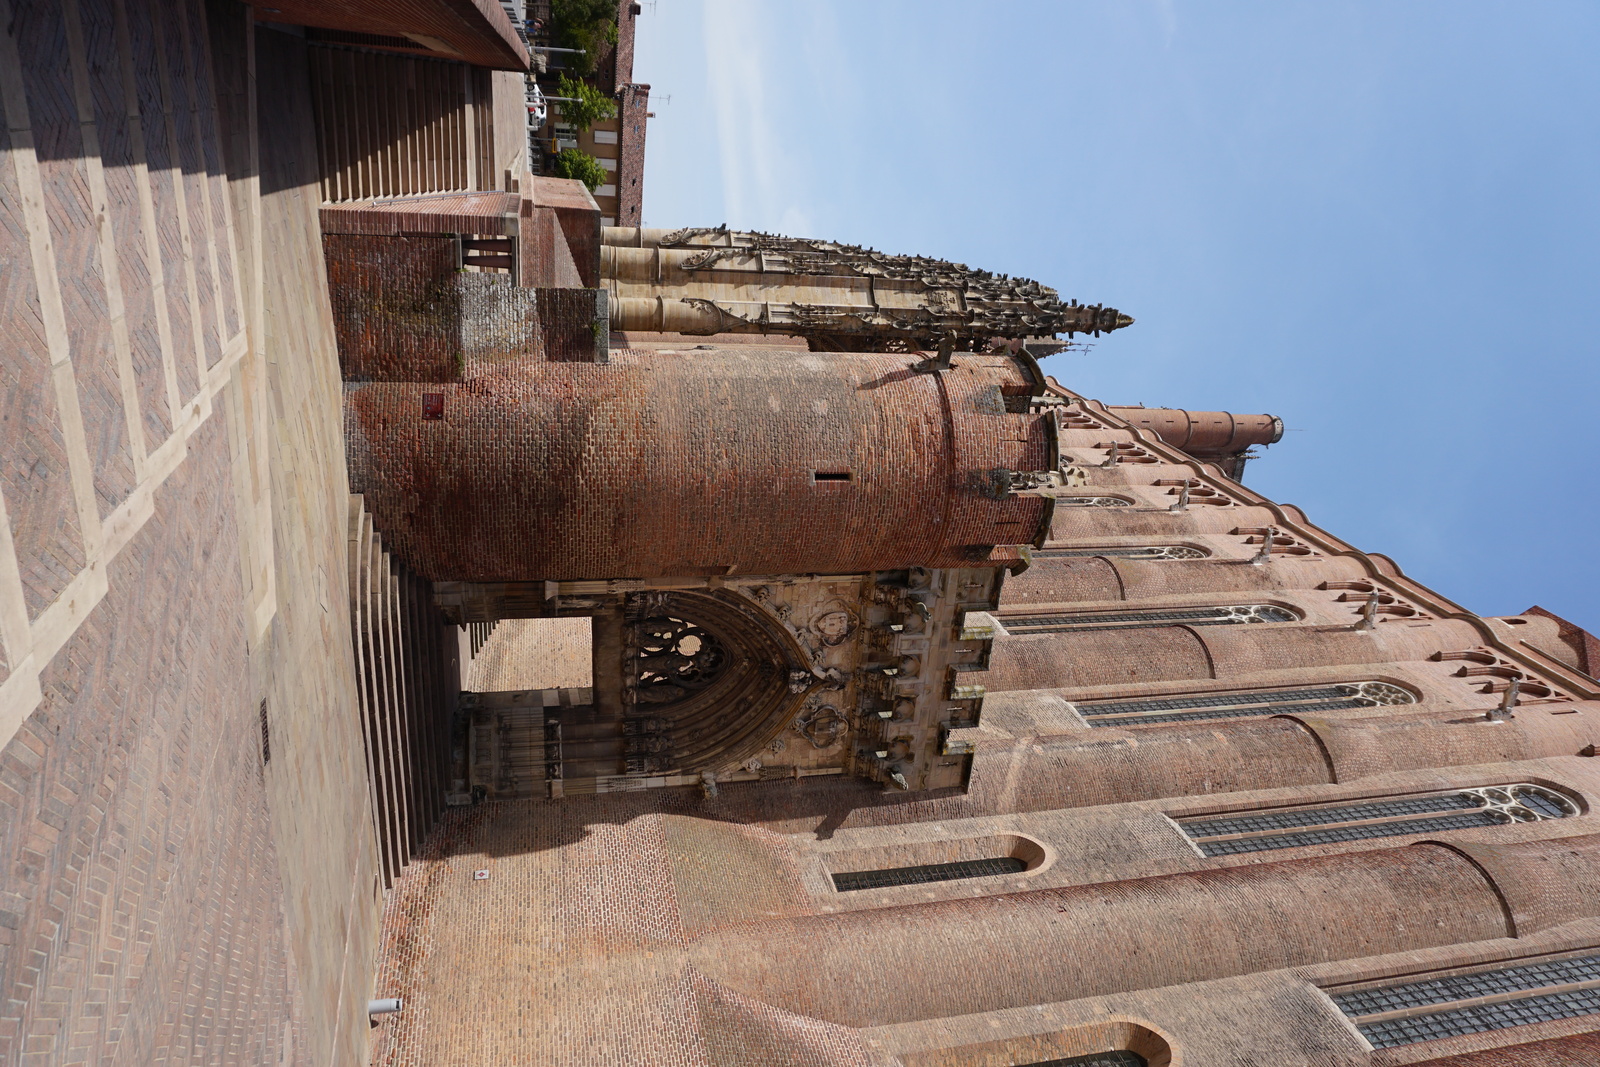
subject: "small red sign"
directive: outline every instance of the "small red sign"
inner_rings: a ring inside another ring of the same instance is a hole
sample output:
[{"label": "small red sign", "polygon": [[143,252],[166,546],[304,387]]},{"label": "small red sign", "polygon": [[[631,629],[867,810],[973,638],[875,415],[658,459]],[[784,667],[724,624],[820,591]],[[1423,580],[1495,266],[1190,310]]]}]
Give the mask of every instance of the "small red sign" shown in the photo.
[{"label": "small red sign", "polygon": [[427,420],[442,420],[444,416],[444,393],[424,393],[422,397],[422,419]]}]

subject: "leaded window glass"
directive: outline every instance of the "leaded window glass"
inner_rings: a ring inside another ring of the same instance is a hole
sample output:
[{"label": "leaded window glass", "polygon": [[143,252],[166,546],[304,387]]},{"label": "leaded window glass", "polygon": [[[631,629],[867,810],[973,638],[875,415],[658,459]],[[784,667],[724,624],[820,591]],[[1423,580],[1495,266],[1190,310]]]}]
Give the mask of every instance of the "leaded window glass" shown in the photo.
[{"label": "leaded window glass", "polygon": [[1177,820],[1179,825],[1205,856],[1220,856],[1421,833],[1429,833],[1565,817],[1577,813],[1576,803],[1555,791],[1528,783],[1413,796],[1387,798],[1314,808],[1263,810]]},{"label": "leaded window glass", "polygon": [[1375,1048],[1384,1048],[1570,1018],[1600,1014],[1600,988],[1588,988],[1534,996],[1502,1002],[1476,1005],[1413,1016],[1358,1024],[1358,1029]]},{"label": "leaded window glass", "polygon": [[1148,1061],[1142,1056],[1129,1050],[1114,1050],[1085,1055],[1041,1061],[1033,1061],[1020,1067],[1147,1067]]},{"label": "leaded window glass", "polygon": [[[1600,988],[1581,988],[1600,984],[1600,955],[1588,954],[1409,981],[1329,995],[1373,1046],[1378,1049],[1600,1013]],[[1483,1003],[1485,998],[1501,998],[1497,1002]],[[1506,995],[1526,992],[1521,998]]]},{"label": "leaded window glass", "polygon": [[1187,721],[1276,715],[1413,703],[1415,698],[1405,689],[1384,682],[1368,681],[1291,689],[1265,690],[1081,703],[1075,706],[1091,726],[1122,727]]},{"label": "leaded window glass", "polygon": [[1056,502],[1058,507],[1120,507],[1131,506],[1132,501],[1123,498],[1110,496],[1056,496]]},{"label": "leaded window glass", "polygon": [[837,873],[832,876],[836,889],[842,892],[1020,873],[1027,868],[1023,860],[1012,857],[994,857],[976,860],[865,871]]},{"label": "leaded window glass", "polygon": [[1007,632],[1012,634],[1074,632],[1173,625],[1204,626],[1298,621],[1298,616],[1288,609],[1272,605],[1227,605],[1147,611],[1129,610],[1071,613],[1005,616],[999,618]]},{"label": "leaded window glass", "polygon": [[1584,955],[1564,959],[1546,960],[1515,966],[1428,979],[1334,995],[1332,999],[1349,1016],[1381,1014],[1545,987],[1600,981],[1600,955]]}]

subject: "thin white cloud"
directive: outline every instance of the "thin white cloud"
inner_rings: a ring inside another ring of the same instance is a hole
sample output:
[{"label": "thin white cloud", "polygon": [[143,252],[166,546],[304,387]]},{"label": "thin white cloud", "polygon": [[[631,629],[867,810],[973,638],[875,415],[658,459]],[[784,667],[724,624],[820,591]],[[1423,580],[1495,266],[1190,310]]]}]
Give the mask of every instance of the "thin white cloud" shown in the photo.
[{"label": "thin white cloud", "polygon": [[1171,50],[1179,29],[1177,8],[1174,0],[1157,0],[1156,5],[1162,32],[1163,46],[1167,51]]},{"label": "thin white cloud", "polygon": [[779,142],[766,101],[766,37],[769,31],[760,7],[731,0],[708,0],[705,6],[703,24],[709,91],[718,133],[718,151],[727,220],[735,226],[749,225],[774,190],[773,152]]},{"label": "thin white cloud", "polygon": [[702,22],[708,87],[717,130],[718,159],[727,220],[732,225],[804,235],[813,234],[814,203],[822,188],[810,166],[820,128],[816,120],[818,88],[824,86],[837,87],[840,74],[837,20],[810,6],[789,8],[730,0],[706,0]]}]

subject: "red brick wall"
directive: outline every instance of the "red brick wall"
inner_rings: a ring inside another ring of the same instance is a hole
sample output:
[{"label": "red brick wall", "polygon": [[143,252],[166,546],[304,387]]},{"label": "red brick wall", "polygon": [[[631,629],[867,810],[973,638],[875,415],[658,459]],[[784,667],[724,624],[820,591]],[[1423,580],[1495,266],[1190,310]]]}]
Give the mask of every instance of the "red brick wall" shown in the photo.
[{"label": "red brick wall", "polygon": [[459,298],[452,284],[455,274],[455,242],[450,238],[326,234],[323,243],[343,378],[350,380],[404,380],[424,382],[459,381]]},{"label": "red brick wall", "polygon": [[558,362],[593,362],[603,325],[596,325],[596,289],[538,289],[536,299],[539,328],[542,338],[542,352],[546,360]]},{"label": "red brick wall", "polygon": [[[1496,889],[1474,863],[1446,846],[1425,843],[1402,848],[959,901],[947,901],[729,927],[698,939],[689,957],[708,977],[781,1009],[850,1026],[869,1027],[1042,1004],[1062,996],[1087,997],[1315,963],[1504,937],[1510,932]],[[1327,918],[1360,899],[1367,921],[1341,924]],[[1241,924],[1239,915],[1271,916],[1271,922]]]},{"label": "red brick wall", "polygon": [[[353,491],[366,493],[378,527],[400,555],[433,580],[499,581],[719,574],[854,573],[912,565],[958,565],[972,547],[1032,541],[1047,503],[1035,497],[989,498],[980,491],[992,468],[1036,469],[1046,452],[1038,417],[974,411],[972,391],[1006,384],[1022,372],[1006,358],[977,361],[957,375],[917,374],[909,357],[886,355],[808,355],[790,360],[735,352],[697,351],[679,355],[619,356],[611,366],[542,363],[506,368],[459,385],[369,384],[353,386],[346,403]],[[422,395],[443,392],[444,419],[422,420]],[[812,482],[817,471],[849,471],[851,481]]]},{"label": "red brick wall", "polygon": [[1270,415],[1135,407],[1111,407],[1107,409],[1137,427],[1152,431],[1169,444],[1192,455],[1236,453],[1252,446],[1273,444],[1282,437],[1283,427],[1281,421]]},{"label": "red brick wall", "polygon": [[1557,622],[1559,639],[1573,650],[1576,658],[1576,666],[1591,677],[1600,672],[1600,640],[1580,627],[1536,605],[1528,609],[1524,614],[1542,616]]},{"label": "red brick wall", "polygon": [[1037,558],[1026,571],[1006,581],[1004,593],[1006,605],[1019,607],[1047,603],[1066,603],[1080,601],[1114,601],[1123,599],[1123,591],[1115,565],[1107,559],[1096,557]]},{"label": "red brick wall", "polygon": [[[530,219],[547,212],[553,214],[579,279],[578,285],[591,288],[599,286],[600,211],[592,196],[582,183],[574,180],[532,175],[529,180],[529,196],[524,206],[524,219]],[[554,280],[535,282],[525,276],[524,284],[568,284]],[[525,233],[530,227],[526,222],[523,228]]]},{"label": "red brick wall", "polygon": [[1153,682],[1204,679],[1214,676],[1205,641],[1195,628],[1180,626],[1155,626],[1118,630],[1007,636],[996,640],[988,671],[972,679],[992,691],[1005,691],[1121,684],[1136,685]]},{"label": "red brick wall", "polygon": [[650,85],[637,84],[624,87],[621,91],[621,106],[619,110],[619,161],[617,179],[619,208],[616,226],[642,226],[642,201]]}]

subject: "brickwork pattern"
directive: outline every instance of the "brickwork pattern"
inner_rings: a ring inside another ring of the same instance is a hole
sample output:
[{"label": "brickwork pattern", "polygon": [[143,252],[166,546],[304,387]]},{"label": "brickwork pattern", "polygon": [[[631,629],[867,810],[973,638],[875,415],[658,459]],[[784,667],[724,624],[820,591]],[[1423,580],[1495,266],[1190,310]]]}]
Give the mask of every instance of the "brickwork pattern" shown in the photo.
[{"label": "brickwork pattern", "polygon": [[[462,272],[456,268],[457,244],[453,237],[324,233],[323,242],[343,377],[347,380],[438,383],[459,382],[473,375],[473,364],[513,364],[539,358],[553,361],[594,362],[603,330],[596,289],[530,288],[514,285],[509,275],[490,272]],[[339,220],[361,212],[338,212]]]},{"label": "brickwork pattern", "polygon": [[[348,425],[352,488],[366,495],[378,527],[400,555],[431,580],[500,581],[721,574],[853,573],[907,566],[960,566],[991,546],[1034,541],[1047,503],[1040,497],[993,497],[993,468],[1025,470],[1044,459],[1044,441],[1023,416],[992,411],[957,420],[949,414],[961,396],[946,397],[942,376],[916,373],[905,356],[815,356],[777,360],[726,350],[617,360],[607,367],[534,363],[441,388],[369,382],[348,387]],[[1018,372],[999,359],[961,372],[998,395]],[[421,419],[422,393],[444,394],[443,420]],[[816,471],[849,472],[849,480],[813,482]],[[541,539],[524,535],[535,520],[547,524]]]},{"label": "brickwork pattern", "polygon": [[1533,606],[1526,611],[1524,615],[1541,616],[1554,620],[1558,626],[1558,639],[1569,646],[1573,651],[1576,667],[1592,677],[1600,672],[1600,640],[1580,627],[1538,606]]},{"label": "brickwork pattern", "polygon": [[518,215],[523,197],[516,193],[490,190],[459,193],[386,199],[375,203],[341,204],[324,204],[318,213],[323,234],[416,235],[458,233],[517,237]]},{"label": "brickwork pattern", "polygon": [[622,87],[619,115],[618,162],[616,177],[618,192],[618,213],[615,225],[620,226],[642,226],[642,205],[645,171],[644,162],[649,110],[649,85],[631,84]]},{"label": "brickwork pattern", "polygon": [[[0,423],[5,429],[7,443],[2,484],[18,557],[28,616],[34,618],[61,592],[86,561],[73,498],[69,465],[51,369],[52,358],[25,213],[17,161],[31,147],[26,135],[20,139],[11,131],[27,125],[27,117],[12,114],[18,101],[8,95],[0,98],[6,121],[0,124],[0,146],[6,150],[6,162],[0,169],[0,324],[8,345],[8,358],[0,362]],[[40,12],[30,18],[52,21],[49,12]]]},{"label": "brickwork pattern", "polygon": [[[1051,869],[1083,889],[1017,892],[1018,885],[965,883],[971,895],[932,905],[917,900],[925,887],[892,890],[847,918],[805,919],[839,897],[800,878],[795,860],[818,846],[772,833],[809,809],[826,813],[818,836],[834,832],[866,797],[820,799],[814,782],[803,789],[770,782],[728,786],[715,800],[676,790],[489,805],[451,816],[428,857],[401,881],[388,913],[382,991],[408,997],[408,1012],[386,1022],[379,1063],[474,1062],[506,1056],[510,1036],[452,1024],[469,1002],[488,1017],[522,1008],[530,981],[543,1011],[520,1016],[517,1034],[546,1062],[740,1063],[732,1048],[768,1049],[764,1035],[780,1035],[776,1063],[893,1063],[872,1046],[891,1032],[882,1026],[859,1034],[818,1018],[847,1016],[858,1025],[873,1011],[932,1021],[899,1037],[918,1047],[959,1044],[953,1012],[1008,998],[1030,1005],[1105,983],[1121,988],[1162,986],[1189,976],[1280,968],[1295,958],[1335,960],[1372,954],[1392,968],[1427,967],[1428,944],[1500,946],[1507,922],[1493,886],[1510,886],[1554,857],[1595,854],[1593,837],[1523,846],[1515,867],[1489,871],[1440,846],[1375,848],[1308,861],[1241,865],[1173,878],[1134,880],[1154,862],[1150,835],[1124,812],[1087,812],[1073,825],[1028,828],[1065,852]],[[1365,1055],[1345,1046],[1321,1008],[1263,1001],[1263,978],[1250,978],[1259,1021],[1296,1026],[1300,1045],[1266,1044],[1292,1064],[1366,1063]],[[1153,998],[1134,1015],[1212,1042],[1228,1027],[1225,1001],[1193,1011],[1204,983]],[[923,811],[877,840],[935,839],[943,843],[975,830],[921,802],[889,799],[892,806]],[[682,986],[662,980],[673,973],[697,992],[699,1031],[676,1030]],[[988,1013],[989,1033],[1028,1032],[1028,1016]],[[1326,915],[1359,898],[1366,922],[1327,927]],[[1090,1018],[1129,1011],[1113,997],[1085,1001]],[[1160,952],[1127,952],[1166,924]],[[607,901],[599,912],[558,903],[569,895]],[[670,1050],[636,1042],[665,1030],[679,1039]],[[736,1004],[738,1012],[707,1013],[702,995]],[[1228,915],[1271,915],[1257,927],[1239,929]],[[1082,951],[1083,938],[1109,938],[1105,952]],[[1322,972],[1360,976],[1360,963]],[[489,886],[473,880],[473,870],[487,870]],[[1180,864],[1218,864],[1192,855]],[[1372,916],[1392,907],[1394,922]]]},{"label": "brickwork pattern", "polygon": [[90,193],[88,149],[96,146],[84,144],[73,85],[64,11],[44,4],[19,9],[14,31],[19,50],[33,60],[24,67],[28,106],[50,225],[78,397],[86,430],[97,501],[102,518],[124,499],[134,479],[108,321],[108,299]]},{"label": "brickwork pattern", "polygon": [[150,203],[143,216],[156,227],[159,264],[151,263],[152,278],[160,277],[160,294],[166,306],[157,308],[158,323],[164,313],[172,348],[171,365],[176,395],[174,403],[183,403],[195,394],[199,384],[197,369],[201,348],[193,303],[201,297],[189,274],[187,262],[188,226],[183,207],[184,184],[180,181],[180,164],[175,151],[175,135],[163,85],[169,79],[162,61],[162,41],[170,32],[151,5],[131,4],[126,8],[129,62],[133,65],[136,107],[149,126],[142,139],[148,166]]},{"label": "brickwork pattern", "polygon": [[[1501,937],[1508,932],[1495,890],[1467,859],[1440,846],[1422,845],[1355,856],[1336,856],[1078,888],[905,907],[889,922],[868,911],[810,919],[775,920],[754,929],[729,930],[701,939],[690,959],[729,986],[794,1012],[858,1027],[974,1013],[1141,988],[1153,988],[1232,974]],[[1323,916],[1348,894],[1364,900],[1370,920],[1364,928],[1329,930]],[[1257,909],[1276,918],[1263,936],[1219,919]],[[897,988],[871,960],[922,973],[918,988]],[[1032,966],[1018,969],[999,947],[1017,940],[1036,954]],[[1170,948],[1162,952],[1122,953],[1134,929],[1136,923],[1142,943]],[[1089,917],[1105,908],[1120,916],[1104,924]]]},{"label": "brickwork pattern", "polygon": [[[86,50],[86,71],[92,94],[93,118],[108,196],[110,232],[114,235],[133,235],[143,233],[143,189],[136,173],[146,158],[146,134],[141,124],[130,118],[130,94],[118,52],[120,28],[112,6],[96,4],[80,7]],[[148,447],[165,440],[173,427],[172,399],[168,395],[163,356],[163,338],[169,331],[157,302],[162,298],[160,267],[150,262],[148,241],[125,239],[116,241],[116,272],[127,326],[130,368],[136,378],[137,406],[143,420],[143,437]]]},{"label": "brickwork pattern", "polygon": [[459,380],[462,368],[460,294],[456,284],[456,241],[446,237],[357,235],[325,233],[323,244],[343,378],[354,381],[387,380],[442,382]]},{"label": "brickwork pattern", "polygon": [[[314,149],[308,152],[305,68],[265,63],[264,158],[256,159],[251,26],[236,3],[26,2],[0,10],[0,137],[0,310],[10,348],[1,368],[0,631],[8,673],[0,675],[0,865],[0,1061],[8,1063],[359,1062],[366,1042],[364,1000],[377,915],[375,866],[346,619],[336,591],[344,555],[339,382],[316,224]],[[228,63],[226,120],[212,79]],[[265,271],[244,253],[263,234]]]},{"label": "brickwork pattern", "polygon": [[595,362],[604,324],[597,314],[598,290],[582,289],[543,288],[536,290],[537,319],[541,336],[537,350],[542,350],[547,360],[558,362]]},{"label": "brickwork pattern", "polygon": [[[1509,723],[1487,724],[1482,713],[1509,650],[1458,652],[1494,640],[1491,629],[1307,525],[1291,533],[1304,555],[1251,565],[1263,526],[1302,522],[1219,479],[1214,503],[1171,513],[1160,480],[1196,470],[1145,444],[1156,463],[1119,465],[1098,476],[1138,501],[1127,513],[1057,516],[1054,545],[1165,543],[1203,544],[1207,560],[1046,559],[1005,587],[999,621],[1012,612],[1163,608],[1211,603],[1285,603],[1305,618],[1294,624],[997,637],[990,670],[960,677],[988,687],[981,724],[951,737],[975,750],[967,790],[896,795],[850,779],[725,784],[714,799],[683,790],[488,806],[456,817],[474,830],[441,850],[518,887],[590,876],[595,848],[616,847],[612,862],[640,864],[656,853],[671,871],[670,892],[640,872],[636,890],[607,902],[632,932],[596,931],[592,912],[564,913],[534,951],[506,950],[538,974],[574,965],[636,1026],[659,1030],[682,992],[662,976],[678,974],[701,1003],[699,1041],[660,1062],[714,1062],[718,1041],[785,1062],[804,1048],[828,1062],[879,1062],[893,1046],[908,1064],[1016,1062],[1025,1044],[1081,1050],[1087,1022],[1130,1015],[1174,1034],[1187,1062],[1245,1062],[1246,1051],[1301,1065],[1423,1062],[1437,1049],[1370,1057],[1310,986],[1531,953],[1542,936],[1571,947],[1600,936],[1593,912],[1600,850],[1587,819],[1433,832],[1448,845],[1387,840],[1305,845],[1274,857],[1202,857],[1168,818],[1407,794],[1518,780],[1550,782],[1578,796],[1593,789],[1594,690],[1552,658],[1525,661],[1534,694]],[[1364,681],[1378,678],[1418,695],[1415,704],[1122,729],[1092,729],[1068,702]],[[946,856],[965,840],[1011,840],[1043,841],[1044,867],[1022,875],[834,894],[826,873]],[[610,1014],[581,1035],[556,990],[539,1032],[555,1062],[604,1062],[622,1049]],[[407,988],[431,1005],[452,994],[432,974],[470,956],[481,937],[436,923]],[[460,1035],[434,1015],[394,1029],[386,1054],[408,1063],[449,1055]],[[430,892],[490,924],[501,907],[464,879],[435,882]],[[1458,1039],[1454,1052],[1552,1036],[1534,1027]],[[746,1008],[786,1021],[781,1052],[769,1053]],[[795,1021],[864,1039],[860,1047],[805,1043]],[[1356,626],[1366,589],[1382,588],[1386,614],[1370,630]],[[661,935],[639,960],[635,940],[678,923],[685,941]],[[835,849],[850,853],[847,867],[822,867],[816,858]],[[705,1009],[708,997],[740,1007],[728,1016]],[[478,1058],[498,1039],[471,1037]],[[1550,1025],[1592,1029],[1593,1017]]]},{"label": "brickwork pattern", "polygon": [[227,510],[227,462],[219,422],[198,437],[196,456],[166,483],[159,513],[113,564],[108,596],[44,674],[45,701],[0,756],[0,785],[11,816],[0,824],[0,863],[7,872],[0,923],[0,978],[8,1005],[0,1032],[0,1061],[20,1063],[276,1062],[291,1010],[276,862],[260,782],[260,729],[245,677],[234,667],[245,659],[245,637],[237,608],[239,568]]},{"label": "brickwork pattern", "polygon": [[[71,476],[45,333],[16,179],[10,166],[0,167],[0,222],[4,227],[0,253],[0,325],[7,340],[8,358],[0,362],[0,424],[6,428],[2,492],[9,515],[29,618],[34,618],[55,599],[85,564],[83,538],[73,500]],[[0,122],[0,143],[11,149],[9,130]]]},{"label": "brickwork pattern", "polygon": [[[683,951],[690,938],[677,915],[678,883],[667,817],[650,813],[665,797],[673,808],[682,793],[491,805],[451,815],[434,838],[431,851],[398,883],[385,911],[385,946],[376,986],[380,995],[404,996],[407,1010],[383,1021],[372,1061],[384,1067],[490,1062],[621,1063],[734,1067],[752,1060],[792,1067],[888,1064],[849,1029],[796,1015],[724,987],[684,963]],[[462,1018],[496,1017],[512,1003],[539,1005],[517,1028],[457,1025]],[[479,964],[450,973],[446,961],[476,954]],[[484,957],[477,947],[487,934],[502,950]],[[474,879],[474,870],[488,870],[487,879]],[[595,997],[598,982],[608,993]]]},{"label": "brickwork pattern", "polygon": [[262,647],[251,654],[252,670],[261,669],[275,751],[265,777],[281,874],[288,957],[293,961],[298,1021],[293,1062],[360,1064],[366,1055],[369,1033],[366,1011],[383,873],[373,822],[372,777],[365,756],[363,711],[351,638],[354,620],[349,602],[349,498],[341,454],[339,370],[317,219],[319,201],[304,41],[296,36],[258,28],[255,36],[260,128],[263,334],[269,389],[272,500],[278,609]]}]

